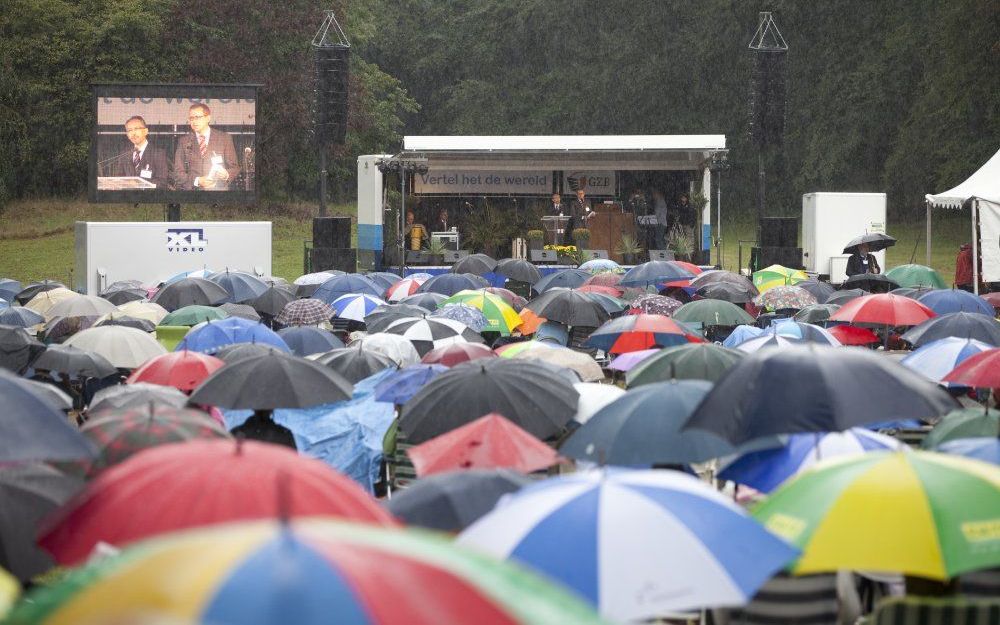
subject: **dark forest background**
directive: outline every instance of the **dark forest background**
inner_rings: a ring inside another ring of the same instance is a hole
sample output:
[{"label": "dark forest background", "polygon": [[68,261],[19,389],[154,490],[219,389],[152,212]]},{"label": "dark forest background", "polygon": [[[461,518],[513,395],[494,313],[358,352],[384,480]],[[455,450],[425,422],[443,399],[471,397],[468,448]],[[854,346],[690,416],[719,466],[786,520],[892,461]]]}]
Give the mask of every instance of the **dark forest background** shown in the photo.
[{"label": "dark forest background", "polygon": [[91,81],[263,82],[259,112],[259,183],[268,203],[315,198],[318,158],[311,142],[312,55],[309,44],[327,9],[335,10],[352,43],[350,128],[346,144],[332,150],[331,200],[348,201],[353,196],[356,155],[398,151],[402,134],[726,134],[731,151],[725,203],[730,209],[754,208],[757,153],[747,137],[751,59],[748,47],[762,9],[772,11],[787,43],[787,107],[784,143],[768,160],[768,214],[797,213],[802,193],[812,191],[886,191],[894,217],[919,213],[924,193],[943,191],[973,172],[1000,147],[1000,4],[995,0],[846,0],[840,1],[626,0],[355,0],[331,3],[312,0],[219,0],[199,4],[174,0],[1,0],[0,5],[0,201],[39,196],[82,196],[85,192],[91,112]]}]

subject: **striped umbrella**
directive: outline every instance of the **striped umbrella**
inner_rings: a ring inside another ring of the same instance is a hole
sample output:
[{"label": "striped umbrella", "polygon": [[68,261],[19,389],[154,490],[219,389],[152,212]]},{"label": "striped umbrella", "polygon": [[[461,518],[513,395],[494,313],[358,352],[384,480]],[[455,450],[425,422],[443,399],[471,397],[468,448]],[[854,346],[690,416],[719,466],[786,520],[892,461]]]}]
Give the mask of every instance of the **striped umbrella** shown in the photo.
[{"label": "striped umbrella", "polygon": [[[941,382],[943,378],[969,357],[994,348],[992,345],[977,340],[953,337],[948,337],[931,342],[915,350],[900,361],[901,364],[923,375],[936,382]],[[946,383],[950,386],[961,386],[960,384]]]},{"label": "striped umbrella", "polygon": [[487,319],[488,325],[482,330],[500,333],[504,336],[508,336],[512,331],[522,324],[522,320],[518,314],[508,303],[505,299],[500,296],[481,290],[458,292],[442,302],[440,306],[451,304],[464,304],[475,308],[481,311]]},{"label": "striped umbrella", "polygon": [[776,264],[752,273],[753,283],[761,294],[774,287],[786,285],[793,285],[801,281],[807,280],[808,276],[802,271],[785,267],[781,265]]},{"label": "striped umbrella", "polygon": [[415,293],[420,286],[427,280],[411,276],[400,280],[387,289],[384,294],[386,300],[390,302],[398,302],[402,299]]},{"label": "striped umbrella", "polygon": [[410,341],[421,357],[433,349],[457,342],[467,342],[482,343],[483,339],[480,335],[463,324],[449,319],[437,318],[427,318],[423,319],[402,319],[392,323],[384,332],[400,336]]},{"label": "striped umbrella", "polygon": [[689,343],[704,342],[705,338],[668,317],[655,315],[638,314],[625,316],[609,320],[593,332],[585,343],[586,346],[596,348],[612,354],[617,354],[646,349],[655,346],[667,347]]},{"label": "striped umbrella", "polygon": [[346,319],[362,322],[369,313],[379,306],[387,304],[383,300],[373,296],[365,294],[346,294],[337,298],[330,304],[336,317]]}]

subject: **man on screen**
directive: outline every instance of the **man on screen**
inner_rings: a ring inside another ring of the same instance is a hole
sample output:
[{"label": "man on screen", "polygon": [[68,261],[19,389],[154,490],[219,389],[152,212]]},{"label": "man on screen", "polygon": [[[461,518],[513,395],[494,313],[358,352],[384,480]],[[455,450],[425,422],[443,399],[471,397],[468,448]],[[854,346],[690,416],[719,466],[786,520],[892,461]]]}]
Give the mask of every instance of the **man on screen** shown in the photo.
[{"label": "man on screen", "polygon": [[165,150],[151,145],[147,138],[148,128],[143,117],[137,115],[129,118],[125,123],[126,136],[132,145],[132,150],[117,161],[115,176],[139,177],[155,185],[159,189],[166,188],[169,180],[168,162]]},{"label": "man on screen", "polygon": [[174,160],[174,168],[177,179],[177,188],[187,190],[228,190],[240,171],[232,138],[228,133],[210,127],[212,119],[210,108],[206,104],[196,103],[189,108],[188,120],[193,133],[185,136],[179,141]]}]

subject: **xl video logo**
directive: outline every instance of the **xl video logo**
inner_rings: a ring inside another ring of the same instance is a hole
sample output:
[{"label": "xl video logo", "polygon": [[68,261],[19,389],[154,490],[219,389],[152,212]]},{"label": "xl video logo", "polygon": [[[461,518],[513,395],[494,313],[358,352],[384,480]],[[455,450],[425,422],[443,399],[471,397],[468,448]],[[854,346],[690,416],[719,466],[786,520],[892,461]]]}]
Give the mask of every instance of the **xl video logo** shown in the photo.
[{"label": "xl video logo", "polygon": [[200,228],[171,228],[166,230],[167,238],[167,251],[172,253],[197,252],[204,252],[207,246],[207,240],[204,235],[204,229]]}]

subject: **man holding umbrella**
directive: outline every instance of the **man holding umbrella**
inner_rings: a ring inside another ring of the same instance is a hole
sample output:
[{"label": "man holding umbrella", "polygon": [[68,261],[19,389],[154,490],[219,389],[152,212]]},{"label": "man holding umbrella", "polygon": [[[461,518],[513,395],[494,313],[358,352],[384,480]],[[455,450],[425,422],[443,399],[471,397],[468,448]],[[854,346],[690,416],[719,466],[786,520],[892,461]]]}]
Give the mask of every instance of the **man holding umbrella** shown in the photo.
[{"label": "man holding umbrella", "polygon": [[895,244],[896,240],[888,235],[877,233],[863,235],[854,239],[846,245],[842,253],[851,254],[846,267],[846,273],[849,277],[860,274],[881,274],[881,269],[873,252],[883,250]]}]

